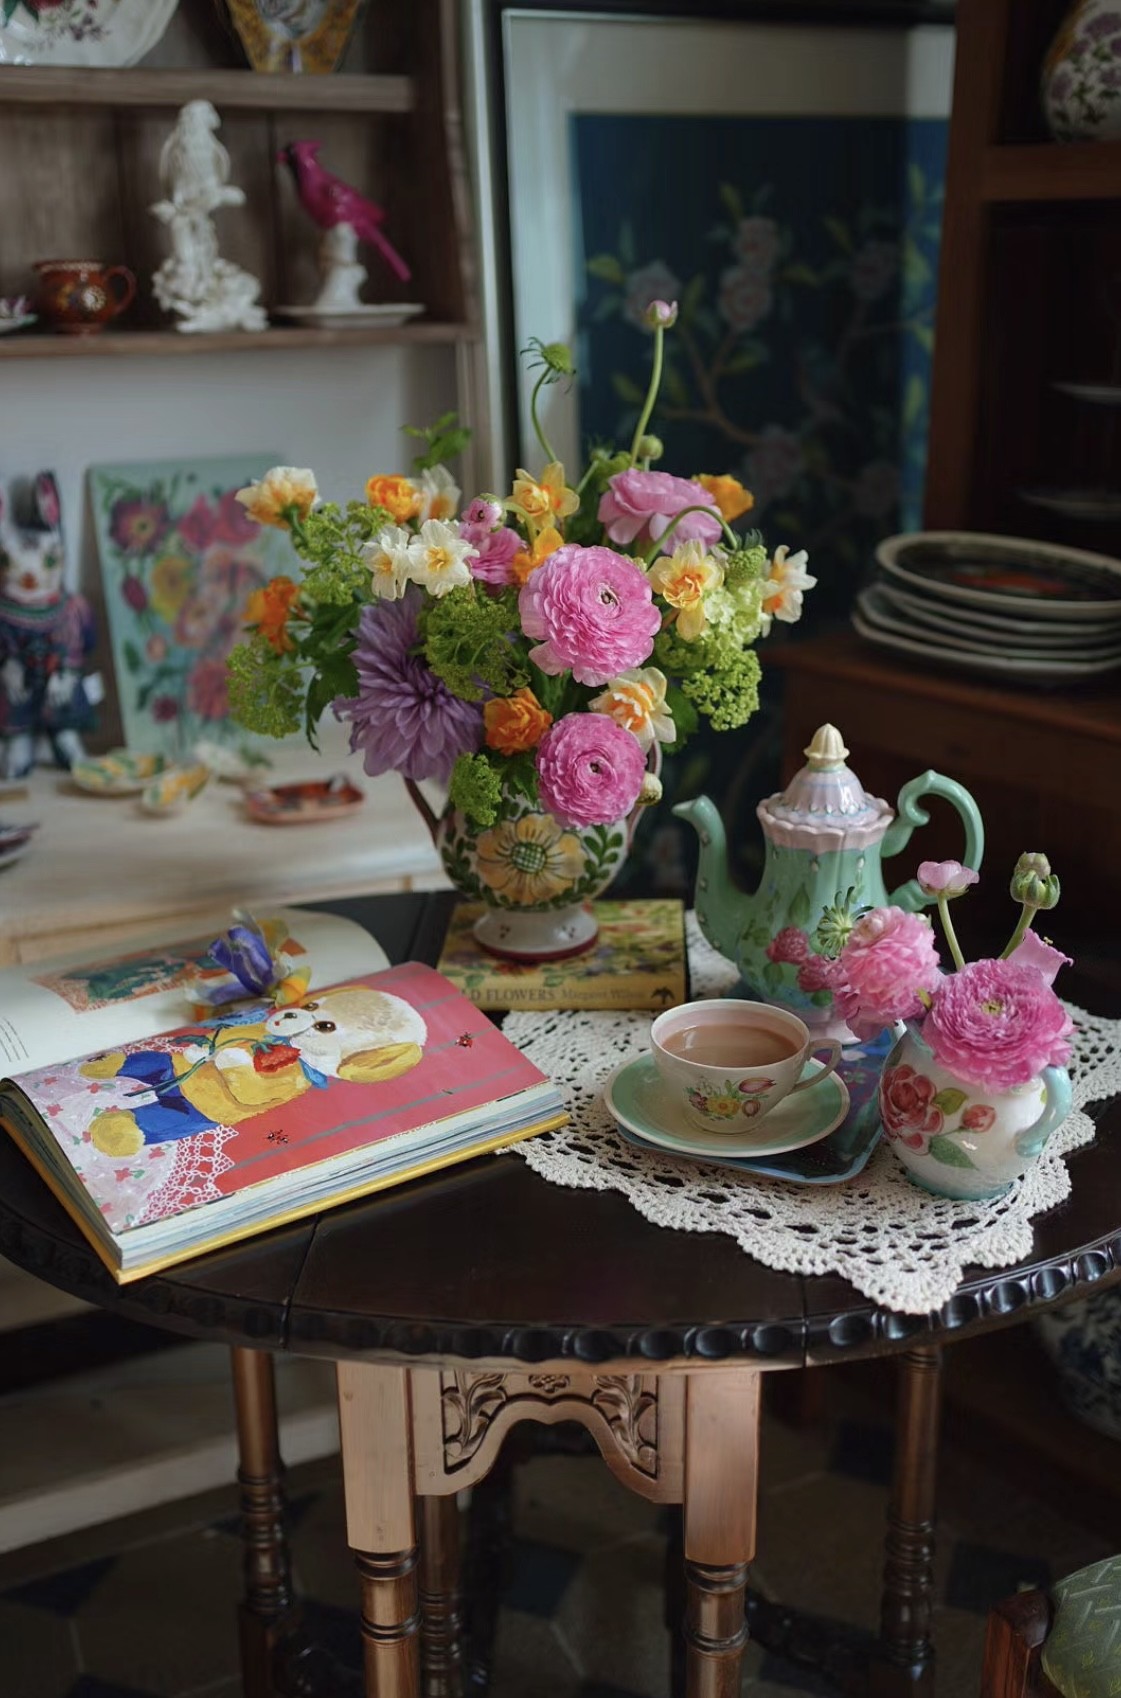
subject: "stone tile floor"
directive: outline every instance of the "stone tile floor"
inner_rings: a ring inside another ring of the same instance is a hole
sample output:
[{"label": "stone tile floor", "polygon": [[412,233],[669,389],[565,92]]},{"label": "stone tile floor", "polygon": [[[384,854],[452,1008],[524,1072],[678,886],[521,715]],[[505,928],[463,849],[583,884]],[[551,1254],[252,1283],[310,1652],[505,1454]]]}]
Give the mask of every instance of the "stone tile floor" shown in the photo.
[{"label": "stone tile floor", "polygon": [[[240,1692],[234,1606],[241,1582],[236,1512],[232,1487],[0,1557],[0,1695],[4,1698],[235,1698]],[[500,1619],[492,1698],[668,1698],[668,1656],[660,1600],[668,1513],[626,1493],[593,1456],[539,1455],[517,1469],[514,1561]],[[758,1560],[752,1582],[764,1595],[863,1628],[875,1626],[891,1437],[888,1411],[858,1387],[830,1380],[826,1420],[796,1429],[767,1414],[764,1420]],[[936,1637],[940,1698],[972,1698],[978,1689],[985,1611],[999,1597],[1108,1555],[1108,1542],[958,1452],[943,1455],[938,1533]],[[296,1469],[290,1478],[293,1552],[298,1581],[320,1633],[344,1651],[355,1652],[357,1584],[345,1545],[337,1459]],[[820,1681],[754,1646],[747,1653],[743,1691],[751,1698],[791,1698],[827,1691]]]}]

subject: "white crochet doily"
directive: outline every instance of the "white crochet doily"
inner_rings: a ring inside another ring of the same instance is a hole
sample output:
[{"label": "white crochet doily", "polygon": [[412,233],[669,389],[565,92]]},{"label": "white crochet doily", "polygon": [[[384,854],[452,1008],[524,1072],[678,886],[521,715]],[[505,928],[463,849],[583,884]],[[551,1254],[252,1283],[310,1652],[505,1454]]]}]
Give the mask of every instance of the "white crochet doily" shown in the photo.
[{"label": "white crochet doily", "polygon": [[[571,1118],[568,1126],[512,1147],[546,1180],[566,1187],[620,1191],[648,1221],[668,1229],[730,1234],[744,1251],[772,1269],[808,1274],[839,1274],[876,1303],[900,1312],[923,1313],[938,1309],[952,1296],[968,1264],[994,1268],[1014,1264],[1032,1251],[1032,1217],[1064,1200],[1072,1187],[1064,1156],[1095,1136],[1085,1105],[1121,1091],[1121,1024],[1069,1008],[1077,1026],[1071,1072],[1075,1107],[1034,1167],[1000,1199],[970,1203],[934,1197],[914,1186],[882,1140],[862,1174],[844,1184],[810,1185],[746,1175],[640,1150],[621,1138],[602,1101],[602,1083],[620,1062],[648,1048],[650,1015],[628,1012],[511,1013],[502,1030],[564,1093]],[[706,944],[691,913],[686,926],[694,996],[726,995],[738,977],[733,967]]]}]

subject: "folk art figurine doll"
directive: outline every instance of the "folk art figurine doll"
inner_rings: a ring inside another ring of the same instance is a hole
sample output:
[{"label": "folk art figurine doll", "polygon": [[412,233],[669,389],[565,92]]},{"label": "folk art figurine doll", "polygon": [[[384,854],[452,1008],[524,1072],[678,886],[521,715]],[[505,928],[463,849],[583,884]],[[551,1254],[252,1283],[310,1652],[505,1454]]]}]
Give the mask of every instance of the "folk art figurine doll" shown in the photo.
[{"label": "folk art figurine doll", "polygon": [[0,775],[9,780],[26,775],[41,757],[67,770],[85,755],[80,735],[93,726],[93,699],[81,672],[94,644],[93,618],[87,600],[63,587],[65,560],[58,488],[52,472],[40,472],[34,479],[13,483],[8,502],[0,494]]}]

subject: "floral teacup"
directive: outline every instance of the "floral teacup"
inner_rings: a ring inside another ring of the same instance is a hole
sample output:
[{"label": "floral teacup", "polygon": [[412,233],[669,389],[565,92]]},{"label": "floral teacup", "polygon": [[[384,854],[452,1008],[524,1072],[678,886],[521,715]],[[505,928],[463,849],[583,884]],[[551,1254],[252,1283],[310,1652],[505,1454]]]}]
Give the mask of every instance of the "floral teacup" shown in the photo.
[{"label": "floral teacup", "polygon": [[[805,1023],[788,1011],[771,1005],[736,999],[708,999],[681,1005],[658,1016],[651,1026],[651,1040],[656,1067],[673,1103],[693,1125],[707,1132],[743,1133],[745,1123],[760,1119],[792,1093],[812,1087],[836,1068],[842,1047],[836,1039],[813,1040]],[[829,1052],[824,1067],[803,1079],[807,1059],[818,1052]]]}]

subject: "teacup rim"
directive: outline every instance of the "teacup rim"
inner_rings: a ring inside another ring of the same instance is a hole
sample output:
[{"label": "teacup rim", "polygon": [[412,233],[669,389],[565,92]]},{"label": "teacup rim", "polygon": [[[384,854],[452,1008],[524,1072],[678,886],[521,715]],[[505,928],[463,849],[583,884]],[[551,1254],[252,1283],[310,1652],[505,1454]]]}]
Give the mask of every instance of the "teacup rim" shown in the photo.
[{"label": "teacup rim", "polygon": [[773,1067],[795,1061],[800,1054],[804,1058],[813,1040],[810,1030],[797,1014],[778,1005],[752,1001],[744,998],[697,998],[663,1011],[651,1022],[650,1035],[651,1050],[657,1055],[664,1055],[674,1065],[712,1074],[713,1064],[695,1061],[666,1049],[662,1038],[670,1029],[668,1022],[685,1011],[694,1009],[743,1011],[750,1009],[771,1016],[780,1030],[784,1030],[792,1036],[801,1034],[797,1047],[779,1063],[760,1063],[740,1066],[739,1071],[747,1077],[755,1073],[763,1074]]}]

